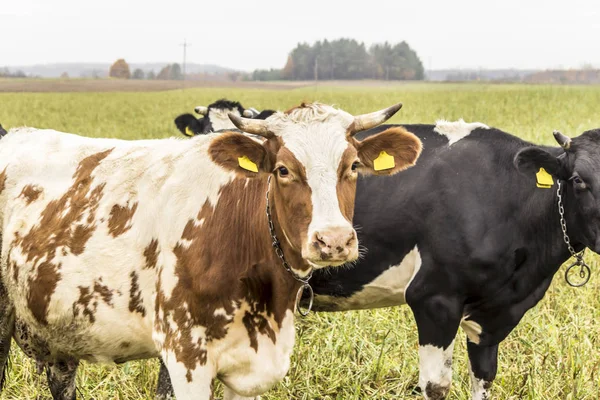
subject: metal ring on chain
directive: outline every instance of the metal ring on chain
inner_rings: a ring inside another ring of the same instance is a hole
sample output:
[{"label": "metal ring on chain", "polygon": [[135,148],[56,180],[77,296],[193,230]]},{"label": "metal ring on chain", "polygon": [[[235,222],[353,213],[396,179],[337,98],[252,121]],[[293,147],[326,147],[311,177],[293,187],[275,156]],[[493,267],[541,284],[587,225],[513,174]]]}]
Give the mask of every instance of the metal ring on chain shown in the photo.
[{"label": "metal ring on chain", "polygon": [[[579,287],[583,286],[590,280],[591,274],[591,270],[587,264],[580,260],[578,260],[567,268],[565,272],[565,279],[568,284],[573,287]],[[579,278],[582,280],[578,283],[574,283],[569,276],[571,270],[580,265]]]},{"label": "metal ring on chain", "polygon": [[[308,283],[304,283],[299,289],[296,296],[296,308],[301,316],[306,317],[310,312],[313,306],[314,294],[312,287]],[[300,303],[302,297],[305,290],[308,290],[309,294],[309,303],[306,311],[302,310]]]},{"label": "metal ring on chain", "polygon": [[[565,279],[568,284],[573,287],[580,287],[585,285],[590,280],[591,274],[591,269],[585,262],[583,258],[585,253],[585,248],[579,253],[577,253],[571,244],[567,231],[564,207],[562,200],[561,187],[561,181],[557,180],[558,187],[557,192],[559,213],[560,217],[560,223],[563,234],[563,239],[572,257],[576,257],[577,261],[570,265],[565,272]],[[582,280],[580,283],[574,283],[569,276],[571,271],[575,266],[580,266],[579,276]]]}]

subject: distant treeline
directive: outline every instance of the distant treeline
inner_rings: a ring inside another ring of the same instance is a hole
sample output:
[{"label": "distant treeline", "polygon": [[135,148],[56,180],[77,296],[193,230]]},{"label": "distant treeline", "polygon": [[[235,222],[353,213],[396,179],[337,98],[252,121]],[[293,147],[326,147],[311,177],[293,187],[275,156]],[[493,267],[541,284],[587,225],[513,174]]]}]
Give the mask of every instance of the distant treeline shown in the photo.
[{"label": "distant treeline", "polygon": [[0,78],[26,78],[27,76],[23,71],[19,70],[12,72],[7,68],[6,67],[1,69],[0,70]]},{"label": "distant treeline", "polygon": [[403,80],[424,80],[424,69],[421,60],[405,41],[395,44],[386,43],[373,45],[367,49],[364,43],[351,39],[338,39],[330,42],[326,40],[317,42],[312,45],[301,43],[289,54],[287,62],[283,69],[257,70],[252,73],[251,80],[344,80],[367,79]]}]

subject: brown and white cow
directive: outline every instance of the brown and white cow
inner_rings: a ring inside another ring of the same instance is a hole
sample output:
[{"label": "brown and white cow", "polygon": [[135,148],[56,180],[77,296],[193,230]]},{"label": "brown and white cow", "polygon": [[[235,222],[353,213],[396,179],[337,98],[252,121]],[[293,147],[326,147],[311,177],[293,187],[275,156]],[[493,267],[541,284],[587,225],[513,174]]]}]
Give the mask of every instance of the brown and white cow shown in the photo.
[{"label": "brown and white cow", "polygon": [[[160,356],[167,367],[178,399],[210,399],[212,380],[217,376],[226,386],[225,399],[241,399],[261,394],[286,375],[294,342],[293,313],[300,281],[314,269],[344,264],[358,258],[358,245],[352,221],[357,171],[389,175],[413,165],[421,151],[420,141],[402,128],[393,128],[359,142],[352,134],[383,122],[396,112],[401,105],[358,117],[318,103],[306,104],[285,113],[278,112],[267,121],[231,117],[240,130],[267,138],[262,142],[235,132],[205,135],[189,140],[174,139],[135,141],[86,138],[56,131],[25,128],[11,130],[0,142],[0,220],[2,228],[0,331],[0,365],[3,373],[12,336],[27,355],[46,365],[54,399],[75,399],[74,378],[79,359],[91,362],[118,362]],[[267,195],[276,236],[291,270],[286,270],[273,248],[266,211]],[[383,168],[373,164],[384,151],[389,155]]]}]

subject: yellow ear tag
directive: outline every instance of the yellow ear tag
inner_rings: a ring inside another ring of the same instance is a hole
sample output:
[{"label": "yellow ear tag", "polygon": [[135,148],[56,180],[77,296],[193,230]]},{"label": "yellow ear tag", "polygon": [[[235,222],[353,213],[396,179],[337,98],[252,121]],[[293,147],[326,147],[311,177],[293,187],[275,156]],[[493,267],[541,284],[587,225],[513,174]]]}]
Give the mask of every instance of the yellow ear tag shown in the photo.
[{"label": "yellow ear tag", "polygon": [[552,187],[554,183],[552,177],[544,168],[540,168],[540,170],[536,173],[537,185],[538,188],[543,188],[548,189]]},{"label": "yellow ear tag", "polygon": [[188,127],[190,126],[186,126],[185,133],[188,136],[192,137],[194,136],[194,132]]},{"label": "yellow ear tag", "polygon": [[238,157],[238,162],[240,167],[246,170],[253,172],[258,172],[258,169],[256,164],[250,160],[247,156],[242,156],[244,157]]},{"label": "yellow ear tag", "polygon": [[388,154],[384,151],[381,151],[381,152],[378,157],[374,160],[373,159],[374,169],[376,171],[378,171],[390,169],[395,167],[395,162],[394,157]]}]

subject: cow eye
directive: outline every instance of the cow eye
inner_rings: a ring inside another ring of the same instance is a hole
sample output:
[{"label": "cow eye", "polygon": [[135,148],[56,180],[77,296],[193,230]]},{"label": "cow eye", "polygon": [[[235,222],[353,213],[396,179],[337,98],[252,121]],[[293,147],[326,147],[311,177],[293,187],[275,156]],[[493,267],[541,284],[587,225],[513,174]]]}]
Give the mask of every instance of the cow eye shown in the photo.
[{"label": "cow eye", "polygon": [[356,171],[360,165],[360,162],[358,161],[356,161],[352,164],[351,169],[352,171]]},{"label": "cow eye", "polygon": [[580,190],[584,190],[587,189],[587,186],[583,179],[578,175],[573,175],[570,179],[573,183],[576,189]]},{"label": "cow eye", "polygon": [[282,166],[278,168],[277,169],[278,173],[280,177],[285,177],[289,175],[289,172],[287,168],[283,166]]}]

